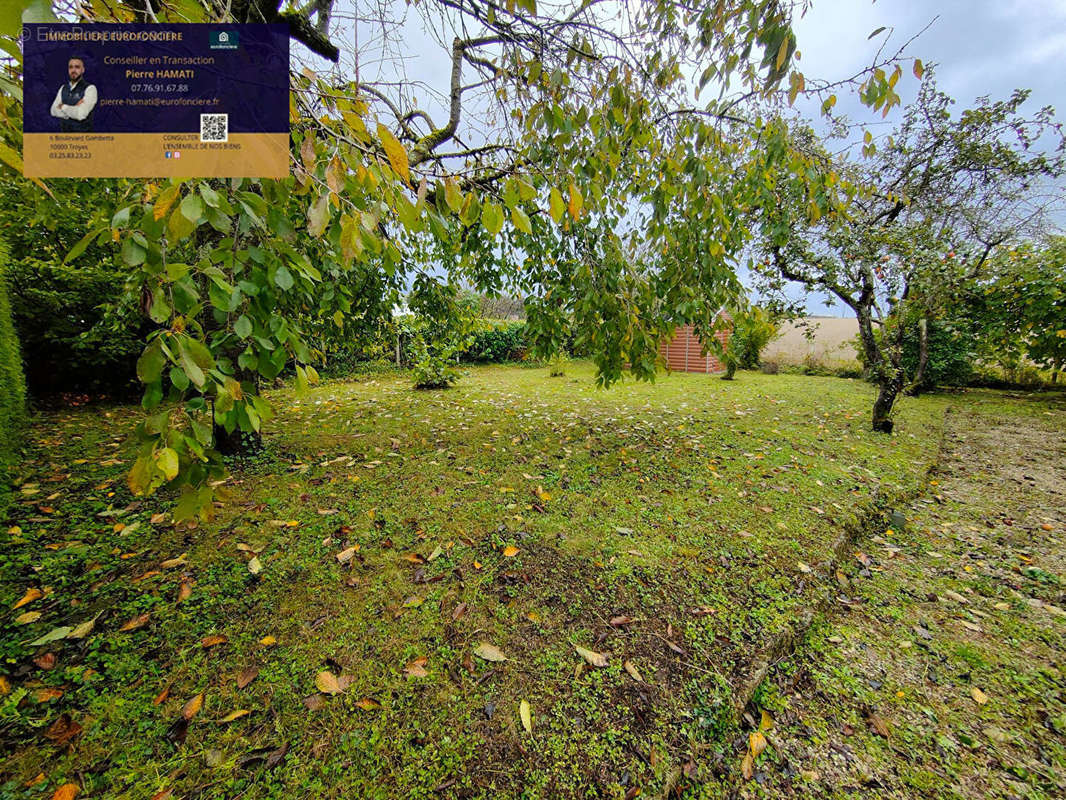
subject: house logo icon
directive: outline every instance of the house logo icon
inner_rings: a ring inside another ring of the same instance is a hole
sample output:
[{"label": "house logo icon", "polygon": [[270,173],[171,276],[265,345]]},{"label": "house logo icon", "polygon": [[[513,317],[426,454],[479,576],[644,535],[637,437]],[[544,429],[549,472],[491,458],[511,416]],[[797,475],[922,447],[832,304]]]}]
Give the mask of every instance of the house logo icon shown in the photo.
[{"label": "house logo icon", "polygon": [[237,50],[239,45],[239,32],[234,30],[223,30],[219,31],[210,31],[210,49]]}]

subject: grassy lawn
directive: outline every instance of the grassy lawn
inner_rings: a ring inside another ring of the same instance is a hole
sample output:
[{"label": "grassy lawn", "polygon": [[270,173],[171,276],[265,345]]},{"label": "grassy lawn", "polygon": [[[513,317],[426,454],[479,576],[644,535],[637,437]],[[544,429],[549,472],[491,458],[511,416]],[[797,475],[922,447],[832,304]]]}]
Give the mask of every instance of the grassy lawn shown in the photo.
[{"label": "grassy lawn", "polygon": [[1062,797],[1066,779],[1066,612],[1063,600],[1066,548],[1066,395],[1007,396],[999,393],[970,392],[948,418],[945,453],[929,495],[914,501],[906,511],[907,522],[865,542],[864,561],[852,560],[834,612],[821,617],[796,655],[780,662],[764,693],[777,721],[767,736],[772,744],[756,764],[757,779],[744,784],[741,797],[788,798],[1026,798],[1044,800]]},{"label": "grassy lawn", "polygon": [[[720,776],[734,770],[734,740],[743,734],[732,710],[757,654],[813,602],[820,589],[814,577],[845,528],[871,512],[877,498],[917,490],[935,459],[947,398],[907,400],[891,439],[866,432],[872,389],[858,381],[744,373],[733,383],[695,374],[596,390],[589,365],[573,364],[562,379],[519,366],[476,368],[452,391],[415,393],[400,376],[326,383],[301,398],[280,391],[264,454],[233,469],[215,519],[192,530],[169,523],[165,496],[134,501],[123,484],[136,408],[88,408],[40,416],[31,432],[32,456],[0,532],[0,601],[7,610],[1,634],[0,796],[42,798],[69,781],[93,797],[355,797],[653,797],[678,781],[694,795],[714,795]],[[591,666],[576,647],[607,657],[607,667]],[[63,626],[75,629],[51,642],[31,644]],[[530,707],[530,734],[519,716],[523,701]],[[45,595],[13,608],[33,588]]]}]

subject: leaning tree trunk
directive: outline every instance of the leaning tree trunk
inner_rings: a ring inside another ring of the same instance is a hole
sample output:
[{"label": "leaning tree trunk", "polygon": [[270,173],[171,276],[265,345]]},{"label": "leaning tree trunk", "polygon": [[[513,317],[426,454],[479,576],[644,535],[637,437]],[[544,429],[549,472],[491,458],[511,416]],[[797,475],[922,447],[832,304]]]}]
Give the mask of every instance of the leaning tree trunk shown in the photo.
[{"label": "leaning tree trunk", "polygon": [[903,369],[895,368],[886,375],[882,375],[879,381],[879,391],[873,407],[872,420],[872,428],[874,432],[891,433],[893,429],[894,423],[891,417],[891,412],[895,402],[903,387],[904,379]]}]

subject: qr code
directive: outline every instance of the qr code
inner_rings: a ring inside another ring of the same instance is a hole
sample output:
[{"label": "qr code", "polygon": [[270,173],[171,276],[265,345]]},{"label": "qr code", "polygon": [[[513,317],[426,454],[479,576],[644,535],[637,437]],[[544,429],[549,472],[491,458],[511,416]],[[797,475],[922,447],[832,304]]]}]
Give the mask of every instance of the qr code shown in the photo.
[{"label": "qr code", "polygon": [[228,142],[228,114],[200,114],[200,142]]}]

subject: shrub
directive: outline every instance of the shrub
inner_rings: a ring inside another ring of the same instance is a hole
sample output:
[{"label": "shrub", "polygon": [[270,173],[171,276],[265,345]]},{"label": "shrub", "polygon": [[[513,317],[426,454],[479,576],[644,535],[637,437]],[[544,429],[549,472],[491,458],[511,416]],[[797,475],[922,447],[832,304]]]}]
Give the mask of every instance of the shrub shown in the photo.
[{"label": "shrub", "polygon": [[473,332],[471,344],[459,355],[462,362],[499,363],[520,360],[527,349],[525,324],[520,322],[497,324],[487,322]]},{"label": "shrub", "polygon": [[754,307],[734,316],[732,333],[729,338],[728,348],[733,354],[738,367],[744,369],[754,369],[759,367],[761,352],[778,334],[778,328],[765,309]]},{"label": "shrub", "polygon": [[120,396],[135,395],[139,391],[134,366],[142,351],[146,324],[132,298],[126,296],[124,282],[128,274],[109,263],[76,266],[31,258],[24,258],[10,263],[9,284],[14,306],[13,316],[26,364],[26,378],[31,395],[38,396],[67,392],[89,392]]},{"label": "shrub", "polygon": [[[18,339],[12,321],[11,307],[7,291],[6,274],[8,263],[8,250],[0,239],[0,469],[11,464],[19,441],[21,429],[25,422],[26,396],[25,385]],[[4,481],[0,481],[0,491],[2,491]]]},{"label": "shrub", "polygon": [[[923,381],[916,389],[930,389],[938,386],[951,387],[967,385],[973,377],[976,355],[972,346],[973,339],[949,323],[941,321],[930,321],[927,326],[928,336],[928,358]],[[917,324],[906,328],[903,340],[902,363],[909,380],[913,379],[918,367],[920,342]]]}]

